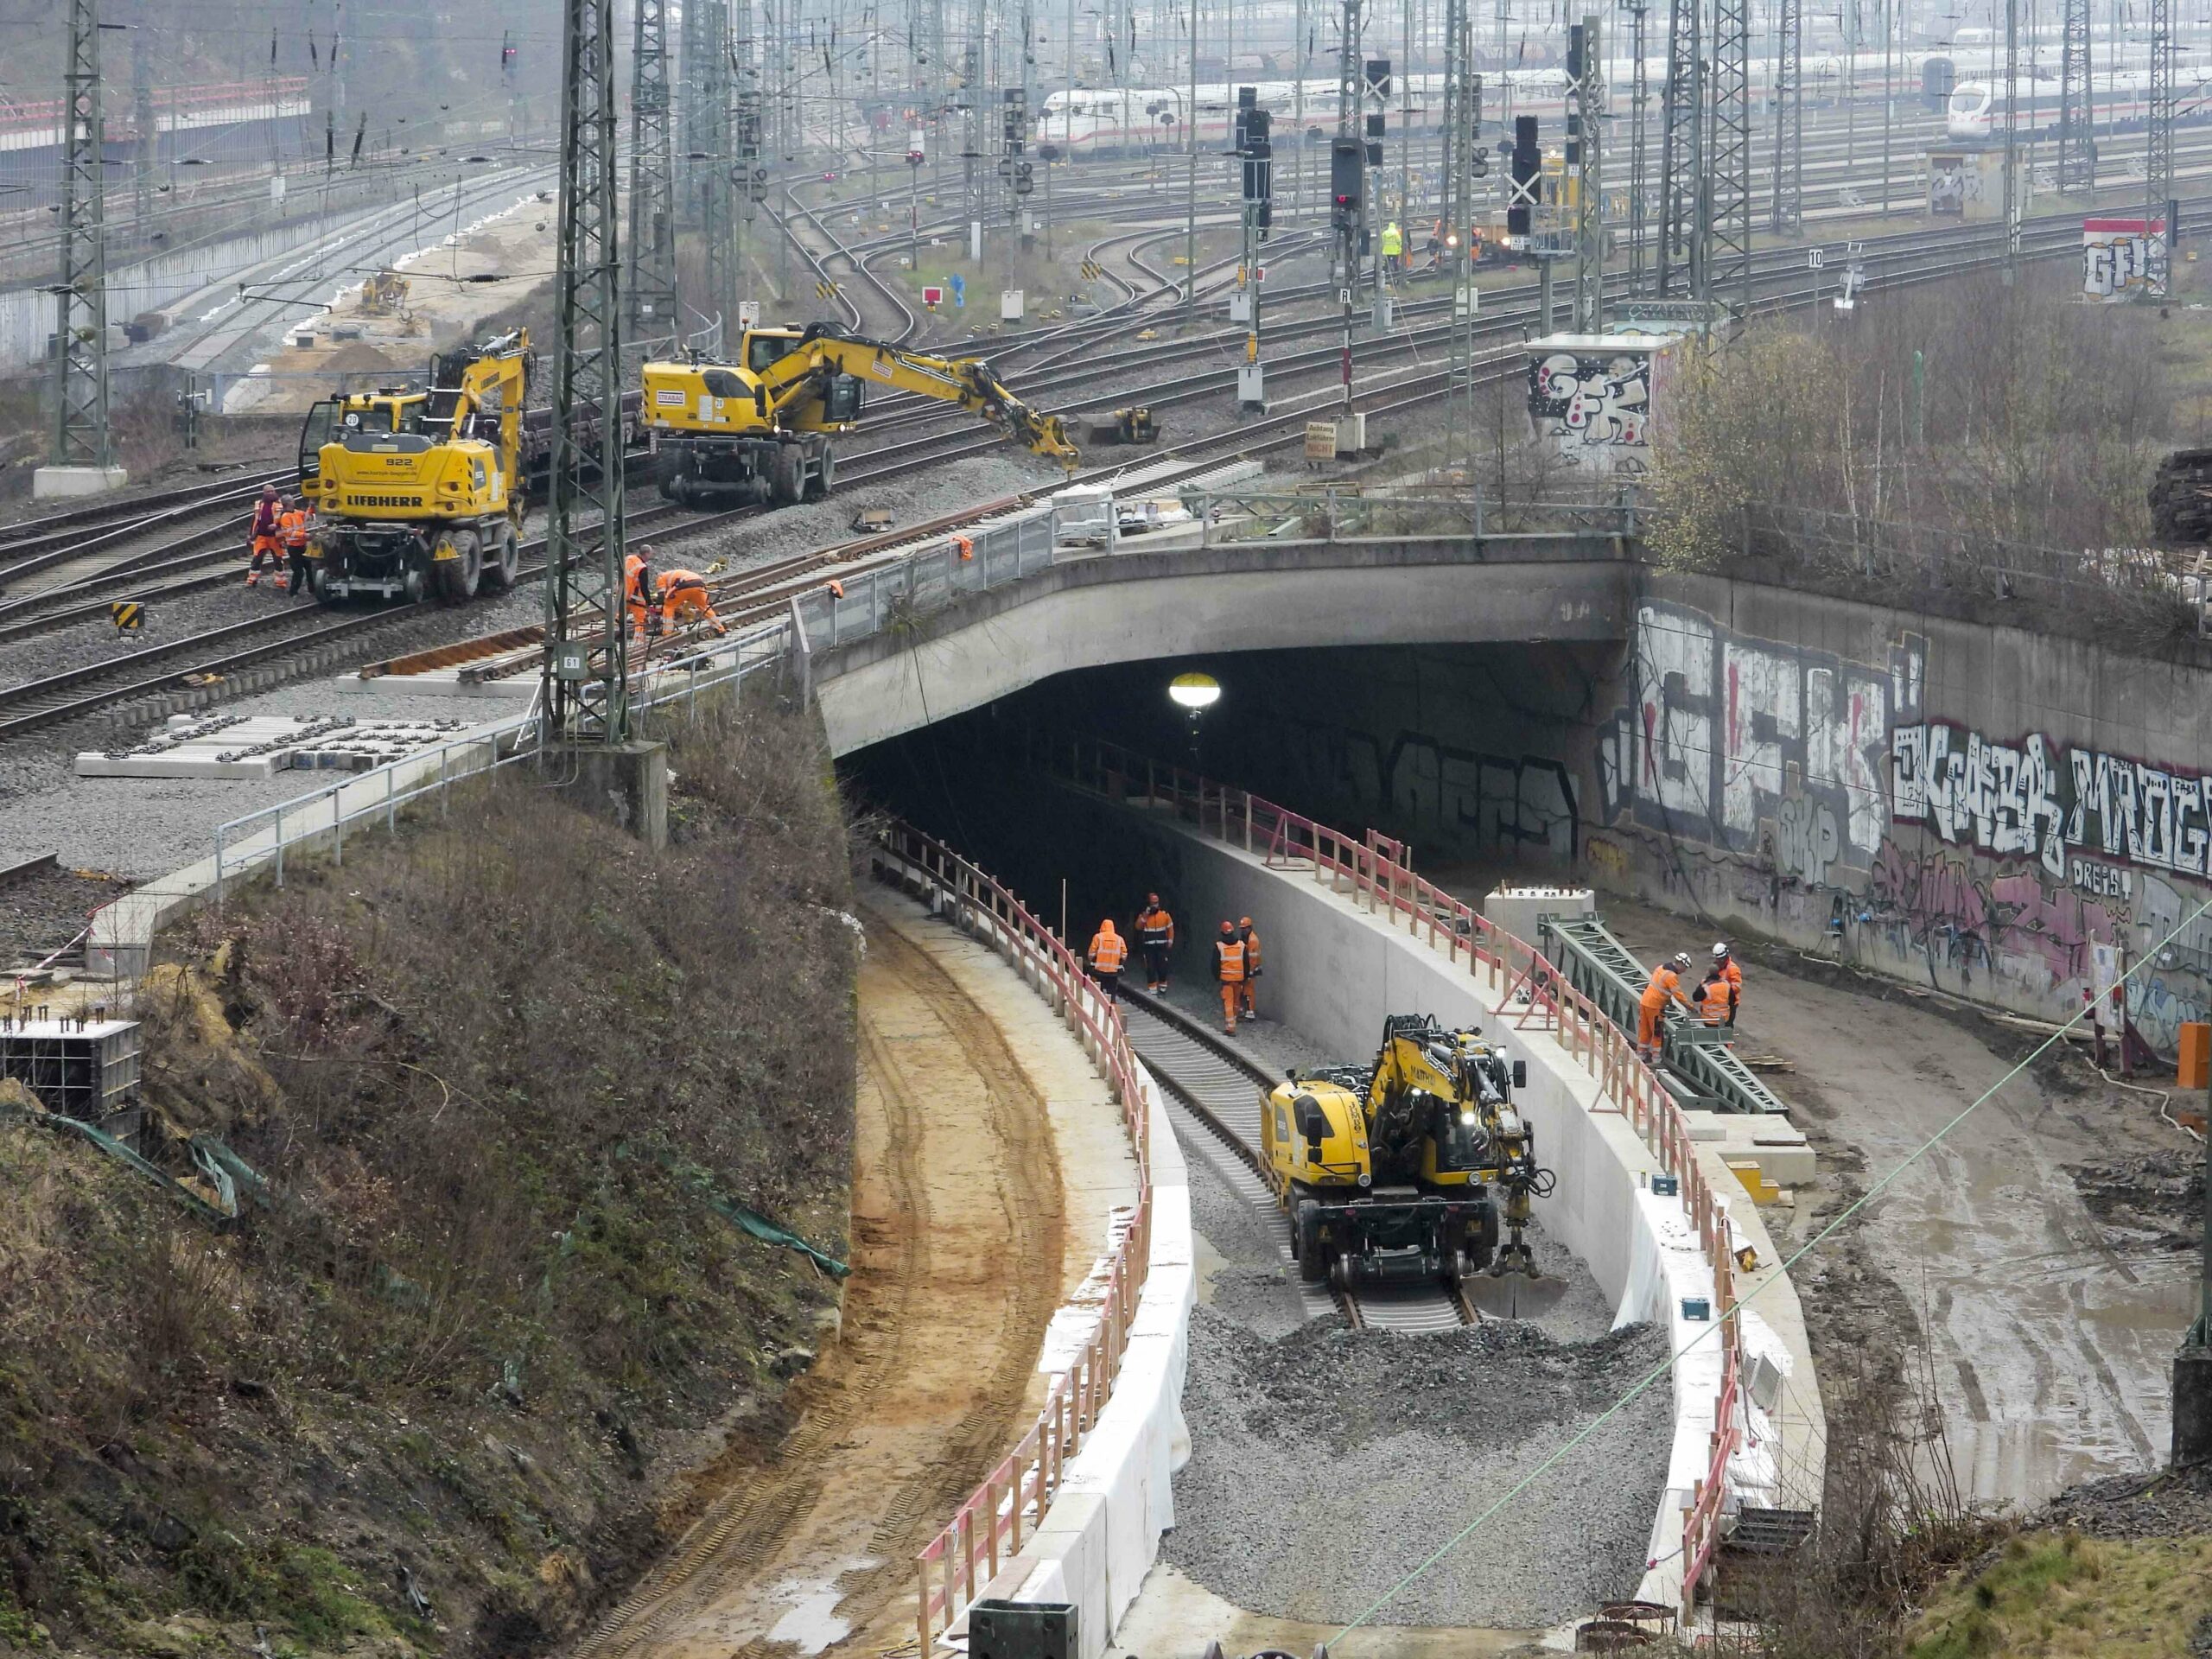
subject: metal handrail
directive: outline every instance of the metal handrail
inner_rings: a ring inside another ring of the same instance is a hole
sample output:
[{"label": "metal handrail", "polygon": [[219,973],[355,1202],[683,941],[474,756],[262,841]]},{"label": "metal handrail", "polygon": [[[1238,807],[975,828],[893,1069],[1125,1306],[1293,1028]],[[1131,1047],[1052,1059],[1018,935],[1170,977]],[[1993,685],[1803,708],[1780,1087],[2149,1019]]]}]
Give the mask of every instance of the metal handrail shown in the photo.
[{"label": "metal handrail", "polygon": [[1079,1450],[1117,1381],[1148,1273],[1153,1213],[1148,1097],[1116,1003],[1093,981],[1069,947],[1002,885],[925,834],[895,820],[878,836],[878,872],[892,868],[902,885],[923,889],[964,929],[981,932],[1062,1014],[1105,1077],[1121,1109],[1137,1167],[1139,1196],[1109,1259],[1103,1303],[1091,1336],[1070,1368],[1054,1376],[1034,1423],[917,1556],[918,1652],[927,1659],[937,1632],[947,1629],[999,1572],[1002,1549],[1010,1560],[1043,1517],[1065,1477],[1067,1459]]}]

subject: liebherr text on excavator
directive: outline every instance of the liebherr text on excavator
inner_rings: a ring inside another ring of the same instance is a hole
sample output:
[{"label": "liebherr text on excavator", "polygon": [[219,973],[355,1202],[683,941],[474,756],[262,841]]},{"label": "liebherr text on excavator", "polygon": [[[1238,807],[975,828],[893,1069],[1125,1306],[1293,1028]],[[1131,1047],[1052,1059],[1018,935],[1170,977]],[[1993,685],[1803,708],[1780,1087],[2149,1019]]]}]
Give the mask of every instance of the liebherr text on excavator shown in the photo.
[{"label": "liebherr text on excavator", "polygon": [[904,391],[972,410],[1033,451],[1073,470],[1079,457],[1058,416],[1033,410],[1014,396],[982,358],[943,359],[848,333],[818,321],[804,328],[756,328],[745,331],[738,361],[684,360],[648,362],[643,367],[643,421],[654,452],[656,480],[663,496],[681,505],[716,495],[787,505],[830,494],[836,477],[832,437],[855,430],[867,387]]}]

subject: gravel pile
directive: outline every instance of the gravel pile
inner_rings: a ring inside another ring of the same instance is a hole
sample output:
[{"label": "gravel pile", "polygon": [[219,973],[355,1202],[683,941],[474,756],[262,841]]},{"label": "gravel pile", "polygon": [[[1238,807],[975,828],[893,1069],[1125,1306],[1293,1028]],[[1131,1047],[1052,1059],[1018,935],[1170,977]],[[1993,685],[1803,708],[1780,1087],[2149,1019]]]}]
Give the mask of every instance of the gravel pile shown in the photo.
[{"label": "gravel pile", "polygon": [[1255,1612],[1329,1624],[1353,1619],[1554,1452],[1561,1459],[1376,1614],[1392,1624],[1548,1628],[1636,1589],[1669,1456],[1671,1394],[1662,1381],[1567,1450],[1569,1441],[1666,1353],[1661,1332],[1638,1325],[1592,1343],[1560,1344],[1524,1324],[1498,1324],[1421,1337],[1313,1326],[1271,1340],[1203,1306],[1194,1313],[1189,1376],[1183,1402],[1194,1454],[1175,1481],[1177,1523],[1162,1558],[1212,1592]]},{"label": "gravel pile", "polygon": [[2039,1528],[2072,1529],[2091,1535],[2112,1538],[2190,1537],[2212,1534],[2212,1466],[2200,1466],[2186,1471],[2126,1475],[2075,1485],[2055,1498],[2042,1514],[2031,1517],[2028,1524]]},{"label": "gravel pile", "polygon": [[1228,1185],[1217,1171],[1215,1160],[1226,1156],[1215,1143],[1179,1136],[1187,1165],[1193,1226],[1211,1255],[1200,1252],[1198,1300],[1222,1319],[1257,1337],[1270,1339],[1287,1336],[1306,1323],[1303,1306],[1282,1265],[1280,1232],[1248,1201]]}]

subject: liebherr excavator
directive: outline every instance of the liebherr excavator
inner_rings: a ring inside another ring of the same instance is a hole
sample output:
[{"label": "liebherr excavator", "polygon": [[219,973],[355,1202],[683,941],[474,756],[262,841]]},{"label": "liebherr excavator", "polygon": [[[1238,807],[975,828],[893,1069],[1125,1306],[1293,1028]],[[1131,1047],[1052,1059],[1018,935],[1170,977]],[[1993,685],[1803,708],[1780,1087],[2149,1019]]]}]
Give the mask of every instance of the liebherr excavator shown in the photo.
[{"label": "liebherr excavator", "polygon": [[689,359],[649,362],[643,366],[643,418],[654,451],[656,481],[664,497],[682,505],[714,495],[738,495],[785,505],[830,494],[836,477],[832,437],[856,429],[866,386],[906,391],[975,411],[1032,450],[1073,470],[1079,457],[1058,416],[1033,411],[1014,395],[982,358],[944,359],[849,334],[818,321],[804,328],[756,328],[745,331],[738,362]]},{"label": "liebherr excavator", "polygon": [[535,362],[524,329],[434,357],[428,391],[386,391],[326,399],[312,406],[303,427],[299,452],[302,494],[317,509],[319,524],[308,546],[310,588],[327,604],[361,594],[420,601],[434,589],[453,601],[511,588],[518,572],[518,537],[524,502],[521,470],[523,416]]},{"label": "liebherr excavator", "polygon": [[1477,1029],[1446,1030],[1430,1015],[1390,1015],[1373,1065],[1294,1072],[1271,1090],[1262,1113],[1262,1150],[1289,1218],[1293,1249],[1303,1279],[1351,1286],[1396,1278],[1432,1278],[1456,1287],[1481,1271],[1535,1274],[1534,1256],[1523,1236],[1533,1198],[1548,1194],[1554,1177],[1535,1164],[1533,1130],[1512,1104],[1512,1090],[1526,1083],[1526,1061],[1510,1060]]}]

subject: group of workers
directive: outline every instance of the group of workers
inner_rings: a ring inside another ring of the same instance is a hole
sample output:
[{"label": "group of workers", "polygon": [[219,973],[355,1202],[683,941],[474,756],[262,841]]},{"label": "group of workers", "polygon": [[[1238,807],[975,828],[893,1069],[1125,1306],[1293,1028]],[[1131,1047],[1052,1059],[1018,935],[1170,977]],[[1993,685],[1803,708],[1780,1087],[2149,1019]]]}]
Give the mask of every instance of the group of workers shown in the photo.
[{"label": "group of workers", "polygon": [[1637,1040],[1639,1054],[1648,1061],[1657,1057],[1663,1014],[1670,1003],[1681,1006],[1699,1024],[1712,1027],[1734,1027],[1740,1001],[1742,975],[1726,941],[1713,944],[1709,968],[1693,990],[1684,993],[1682,982],[1695,964],[1689,952],[1680,952],[1654,970],[1640,1000]]},{"label": "group of workers", "polygon": [[315,517],[303,500],[287,500],[272,484],[264,485],[251,514],[249,568],[244,584],[250,588],[259,587],[265,561],[273,568],[274,587],[299,597],[308,592],[308,550]]},{"label": "group of workers", "polygon": [[700,573],[678,568],[655,574],[650,565],[655,549],[648,543],[625,556],[626,602],[636,639],[641,644],[647,639],[650,620],[652,632],[668,632],[695,621],[704,621],[719,635],[728,632],[712,606],[705,578]]},{"label": "group of workers", "polygon": [[[1224,1032],[1234,1035],[1239,1018],[1255,1019],[1255,984],[1262,971],[1262,944],[1250,916],[1223,921],[1213,945],[1212,967],[1221,997]],[[1142,959],[1148,991],[1157,995],[1167,988],[1175,931],[1173,919],[1155,893],[1148,893],[1132,929],[1136,949]],[[1102,920],[1090,944],[1086,959],[1090,973],[1110,999],[1117,994],[1121,975],[1128,962],[1131,945],[1110,918]]]}]

